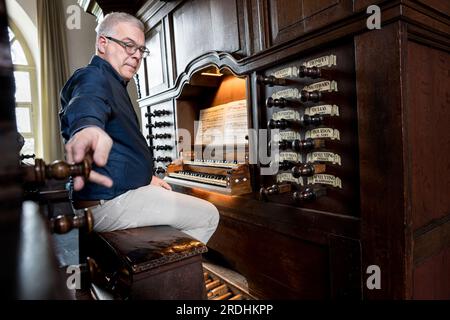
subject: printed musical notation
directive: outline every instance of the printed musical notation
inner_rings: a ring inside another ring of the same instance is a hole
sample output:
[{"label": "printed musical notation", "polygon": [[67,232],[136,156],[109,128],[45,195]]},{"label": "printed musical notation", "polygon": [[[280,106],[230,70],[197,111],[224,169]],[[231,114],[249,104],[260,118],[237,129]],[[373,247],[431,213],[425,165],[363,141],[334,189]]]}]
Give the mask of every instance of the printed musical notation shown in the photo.
[{"label": "printed musical notation", "polygon": [[246,136],[248,135],[248,126],[247,107],[246,100],[241,100],[201,110],[196,132],[195,145],[214,145],[247,144]]}]

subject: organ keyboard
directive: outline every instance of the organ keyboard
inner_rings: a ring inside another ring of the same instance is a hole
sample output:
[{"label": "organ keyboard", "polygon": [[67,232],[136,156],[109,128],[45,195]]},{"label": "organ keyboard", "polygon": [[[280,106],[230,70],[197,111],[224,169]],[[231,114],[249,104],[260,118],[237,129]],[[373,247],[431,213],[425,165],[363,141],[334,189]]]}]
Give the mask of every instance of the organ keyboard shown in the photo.
[{"label": "organ keyboard", "polygon": [[225,187],[227,186],[227,177],[224,175],[212,174],[208,174],[199,172],[187,171],[177,171],[179,172],[174,172],[170,174],[170,176],[188,180],[201,182],[209,184],[217,185]]},{"label": "organ keyboard", "polygon": [[192,161],[186,160],[185,159],[184,164],[202,166],[214,167],[225,168],[237,168],[238,166],[243,164],[244,163],[239,163],[236,161],[226,162],[228,161],[208,160],[194,160]]},{"label": "organ keyboard", "polygon": [[251,189],[249,168],[247,164],[243,163],[207,160],[195,160],[193,161],[185,161],[181,164],[172,163],[167,168],[167,175],[166,180],[171,183],[180,184],[187,184],[180,181],[189,182],[189,185],[201,187],[201,188],[229,195],[238,195],[250,193]]}]

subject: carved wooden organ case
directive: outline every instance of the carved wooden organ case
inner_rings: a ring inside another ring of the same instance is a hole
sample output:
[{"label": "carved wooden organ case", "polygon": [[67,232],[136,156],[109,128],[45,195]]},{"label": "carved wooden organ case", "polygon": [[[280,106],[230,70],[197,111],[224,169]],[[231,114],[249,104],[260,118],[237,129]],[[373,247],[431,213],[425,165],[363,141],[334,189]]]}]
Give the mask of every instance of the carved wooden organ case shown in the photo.
[{"label": "carved wooden organ case", "polygon": [[[146,43],[151,53],[144,61],[137,77],[142,115],[142,129],[154,153],[155,173],[167,178],[175,190],[211,201],[220,211],[221,219],[218,229],[208,245],[212,257],[247,277],[250,293],[259,298],[409,298],[431,295],[449,298],[449,288],[429,285],[434,276],[426,272],[427,265],[435,265],[438,270],[448,270],[449,252],[445,241],[436,240],[437,234],[448,234],[449,190],[449,159],[439,155],[450,153],[448,135],[443,134],[449,113],[437,108],[431,113],[427,112],[427,100],[434,106],[448,105],[444,92],[448,92],[449,50],[449,7],[438,1],[316,1],[248,0],[226,1],[195,0],[191,1],[149,1],[124,8],[140,17],[146,24]],[[196,123],[208,109],[244,100],[248,134],[242,143],[227,143],[218,148],[220,156],[204,157],[205,145],[196,145]],[[379,266],[383,273],[381,289],[372,291],[366,286],[367,268],[372,265]],[[381,30],[368,29],[366,8],[373,2],[380,6]],[[441,175],[426,175],[423,170],[437,160],[445,172]],[[446,143],[432,143],[437,133]],[[421,147],[437,157],[422,156]],[[112,9],[102,1],[98,1],[104,10]],[[182,130],[189,132],[190,140],[181,135]],[[182,157],[184,163],[169,164]],[[186,152],[186,146],[194,146],[190,152]],[[426,136],[417,135],[418,129]]]}]

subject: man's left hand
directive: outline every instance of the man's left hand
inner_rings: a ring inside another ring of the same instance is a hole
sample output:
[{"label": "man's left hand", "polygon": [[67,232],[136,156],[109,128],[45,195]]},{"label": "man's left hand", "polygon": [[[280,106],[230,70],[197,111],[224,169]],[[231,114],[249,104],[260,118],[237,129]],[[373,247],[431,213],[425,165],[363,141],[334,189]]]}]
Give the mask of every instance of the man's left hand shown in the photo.
[{"label": "man's left hand", "polygon": [[150,185],[159,186],[171,191],[172,189],[170,185],[168,183],[156,176],[153,176],[151,181]]}]

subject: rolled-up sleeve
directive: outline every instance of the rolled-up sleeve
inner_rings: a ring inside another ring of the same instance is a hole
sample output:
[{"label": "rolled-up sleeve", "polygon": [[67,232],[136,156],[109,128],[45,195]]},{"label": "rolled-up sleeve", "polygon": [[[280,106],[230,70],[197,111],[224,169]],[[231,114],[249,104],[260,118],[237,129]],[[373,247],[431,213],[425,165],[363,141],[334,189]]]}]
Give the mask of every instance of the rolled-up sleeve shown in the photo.
[{"label": "rolled-up sleeve", "polygon": [[61,92],[61,109],[60,113],[61,131],[66,142],[77,132],[84,128],[92,126],[99,127],[104,130],[108,119],[111,115],[111,107],[109,102],[111,94],[108,83],[105,80],[94,68],[87,68],[77,73],[70,79]]}]

